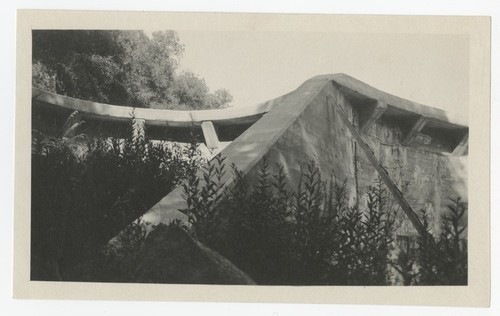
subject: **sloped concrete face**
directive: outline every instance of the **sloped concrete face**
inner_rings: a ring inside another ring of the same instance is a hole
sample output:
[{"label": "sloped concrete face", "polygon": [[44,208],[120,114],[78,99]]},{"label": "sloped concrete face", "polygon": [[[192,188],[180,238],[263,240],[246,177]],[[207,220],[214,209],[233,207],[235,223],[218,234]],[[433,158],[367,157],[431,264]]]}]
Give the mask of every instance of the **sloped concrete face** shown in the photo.
[{"label": "sloped concrete face", "polygon": [[[450,200],[459,197],[467,201],[467,157],[455,157],[449,154],[430,151],[422,148],[402,146],[401,141],[403,134],[399,128],[392,125],[388,125],[383,122],[377,122],[365,136],[367,142],[375,153],[381,165],[383,165],[395,183],[403,192],[405,198],[415,211],[426,210],[429,215],[432,230],[435,234],[440,232],[440,218],[443,212],[447,210]],[[363,153],[356,152],[355,162],[358,167],[357,175],[358,191],[361,195],[377,178],[377,174]],[[417,234],[415,230],[405,216],[400,216],[401,225],[396,232],[405,235]],[[360,196],[360,202],[364,203],[363,196]]]},{"label": "sloped concrete face", "polygon": [[[302,168],[313,161],[327,178],[331,175],[340,181],[346,181],[348,197],[351,204],[358,204],[362,207],[365,203],[364,195],[367,189],[378,178],[378,173],[363,151],[359,147],[345,122],[340,117],[341,110],[346,113],[350,122],[357,128],[364,126],[363,140],[370,148],[377,160],[387,171],[392,180],[403,192],[404,197],[415,211],[425,209],[431,214],[431,218],[438,219],[450,199],[460,196],[467,201],[467,157],[456,157],[452,155],[454,148],[458,146],[468,131],[467,127],[447,120],[446,115],[443,111],[418,104],[389,95],[345,75],[327,75],[315,77],[307,81],[296,90],[281,98],[272,109],[224,149],[220,154],[226,158],[226,165],[233,164],[244,173],[249,183],[254,180],[264,156],[271,167],[284,166],[290,185],[298,184]],[[182,188],[178,187],[145,214],[143,219],[154,224],[167,223],[173,219],[186,219],[178,210],[186,207],[183,196]],[[415,230],[401,211],[398,234],[416,234]],[[229,188],[233,183],[232,174],[228,172],[223,180]],[[437,233],[439,226],[435,219],[433,228]],[[380,111],[380,104],[384,104],[386,108]]]}]

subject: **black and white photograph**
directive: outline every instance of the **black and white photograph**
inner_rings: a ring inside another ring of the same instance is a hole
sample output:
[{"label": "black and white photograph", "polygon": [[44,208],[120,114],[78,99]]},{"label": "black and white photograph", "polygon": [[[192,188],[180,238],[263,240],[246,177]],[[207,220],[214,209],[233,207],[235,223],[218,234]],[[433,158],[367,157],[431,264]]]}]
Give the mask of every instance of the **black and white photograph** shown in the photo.
[{"label": "black and white photograph", "polygon": [[[214,285],[238,289],[309,290],[408,288],[464,292],[484,289],[483,264],[470,255],[480,252],[477,230],[488,230],[488,208],[477,201],[477,177],[478,142],[469,151],[469,136],[483,133],[471,123],[471,103],[483,101],[472,91],[487,78],[477,66],[478,42],[488,37],[489,19],[437,17],[366,17],[286,15],[176,13],[145,23],[97,24],[75,23],[68,27],[31,26],[25,41],[25,73],[31,74],[23,84],[29,97],[22,131],[30,133],[26,172],[25,205],[23,239],[28,242],[23,271],[28,272],[26,284],[155,286],[174,285]],[[465,32],[453,32],[455,24],[463,25]],[[480,35],[470,35],[471,30],[481,30]],[[481,228],[472,221],[487,223]]]}]

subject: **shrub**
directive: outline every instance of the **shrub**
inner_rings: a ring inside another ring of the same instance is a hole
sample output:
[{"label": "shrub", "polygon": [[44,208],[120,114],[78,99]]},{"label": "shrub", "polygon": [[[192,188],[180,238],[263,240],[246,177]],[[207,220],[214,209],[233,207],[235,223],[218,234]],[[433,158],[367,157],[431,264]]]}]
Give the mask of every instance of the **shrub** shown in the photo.
[{"label": "shrub", "polygon": [[223,187],[222,178],[225,173],[224,159],[219,155],[209,162],[202,168],[203,174],[202,179],[198,178],[195,172],[190,173],[186,182],[182,184],[186,197],[187,208],[182,210],[188,217],[188,222],[191,227],[191,232],[194,237],[203,242],[210,244],[215,237],[213,235],[217,233],[217,217],[215,207],[219,202],[221,198],[221,192]]},{"label": "shrub", "polygon": [[[402,275],[405,285],[416,284],[461,284],[467,275],[466,244],[462,236],[465,226],[461,226],[466,207],[459,200],[449,206],[449,215],[443,216],[443,230],[434,247],[431,239],[421,240],[417,256],[400,248],[398,258],[393,258],[396,249],[394,238],[395,214],[396,210],[380,178],[366,192],[366,207],[348,206],[346,194],[346,182],[339,182],[335,179],[323,180],[319,168],[313,163],[304,166],[296,191],[290,188],[283,166],[277,165],[274,173],[265,158],[259,167],[256,179],[250,184],[242,172],[232,165],[234,183],[229,189],[225,188],[221,179],[225,171],[223,158],[217,157],[205,168],[201,178],[194,177],[184,186],[188,207],[183,211],[189,216],[189,225],[185,227],[194,236],[226,257],[247,273],[259,284],[320,285],[387,285],[393,282],[392,274],[398,272]],[[427,217],[423,217],[424,226],[428,227]]]},{"label": "shrub", "polygon": [[366,212],[347,205],[345,182],[323,181],[319,168],[312,162],[303,168],[296,192],[290,189],[283,166],[277,166],[274,174],[265,158],[259,168],[255,182],[250,186],[242,173],[233,166],[234,185],[228,191],[223,188],[218,177],[210,181],[211,176],[223,169],[223,158],[216,158],[205,170],[199,180],[192,179],[184,188],[189,208],[184,211],[190,219],[189,231],[195,236],[204,236],[200,240],[227,257],[260,284],[386,284],[388,280],[388,270],[393,218],[387,213],[385,205],[385,191],[380,182],[368,192],[368,203]]},{"label": "shrub", "polygon": [[[254,280],[261,284],[286,284],[290,277],[290,250],[291,244],[288,205],[290,196],[285,185],[282,167],[272,178],[268,163],[265,159],[259,169],[257,179],[249,191],[243,175],[233,165],[233,172],[237,175],[235,188],[229,193],[229,203],[222,206],[221,214],[225,217],[228,225],[226,238],[228,243],[221,243],[220,252],[251,275]],[[213,245],[216,250],[220,245]]]},{"label": "shrub", "polygon": [[[416,259],[419,269],[417,284],[426,285],[467,285],[468,268],[467,259],[467,241],[464,235],[466,228],[464,221],[464,216],[468,205],[459,198],[456,199],[452,199],[448,205],[448,212],[442,215],[442,222],[441,232],[438,237],[433,237],[429,230],[430,239],[419,238],[419,244],[418,255]],[[427,214],[422,210],[422,219],[425,226],[428,227]]]},{"label": "shrub", "polygon": [[134,136],[132,124],[130,125],[129,138],[123,140],[102,138],[90,139],[79,136],[77,147],[85,149],[75,152],[74,147],[76,140],[67,138],[51,139],[35,133],[32,149],[32,217],[31,238],[32,244],[31,279],[36,280],[80,280],[92,277],[88,271],[103,245],[135,219],[141,215],[197,168],[201,161],[194,144],[186,148],[166,143],[149,141]]}]

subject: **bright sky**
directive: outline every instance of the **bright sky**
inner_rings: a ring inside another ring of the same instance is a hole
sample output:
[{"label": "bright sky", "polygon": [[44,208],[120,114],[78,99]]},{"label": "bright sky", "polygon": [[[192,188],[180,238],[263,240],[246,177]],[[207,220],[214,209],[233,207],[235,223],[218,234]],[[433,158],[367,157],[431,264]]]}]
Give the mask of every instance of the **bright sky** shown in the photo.
[{"label": "bright sky", "polygon": [[186,46],[181,62],[182,67],[198,74],[205,79],[210,89],[227,88],[234,97],[233,103],[235,107],[254,105],[282,95],[295,89],[306,80],[316,75],[343,72],[376,88],[413,101],[446,110],[451,117],[465,123],[467,122],[469,71],[468,38],[460,35],[392,34],[362,34],[303,32],[251,32],[179,31],[180,40]]}]

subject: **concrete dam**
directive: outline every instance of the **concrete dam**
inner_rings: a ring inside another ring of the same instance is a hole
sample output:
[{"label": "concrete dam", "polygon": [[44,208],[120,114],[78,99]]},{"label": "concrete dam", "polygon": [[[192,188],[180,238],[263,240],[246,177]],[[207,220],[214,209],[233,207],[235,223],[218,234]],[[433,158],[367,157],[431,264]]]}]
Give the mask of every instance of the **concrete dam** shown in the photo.
[{"label": "concrete dam", "polygon": [[[313,161],[324,175],[334,174],[337,179],[346,181],[349,203],[363,205],[365,190],[379,178],[383,181],[391,195],[401,208],[401,223],[397,229],[397,235],[412,236],[423,233],[423,227],[415,212],[424,208],[430,215],[431,229],[438,233],[440,216],[447,207],[450,198],[460,197],[467,201],[467,176],[468,126],[450,120],[444,111],[403,99],[376,89],[345,74],[316,76],[306,81],[293,92],[254,107],[198,111],[177,111],[135,108],[133,114],[137,131],[149,139],[185,142],[193,130],[209,149],[226,157],[226,165],[234,164],[250,182],[256,177],[260,163],[265,158],[270,166],[283,165],[289,184],[298,183],[301,172],[301,167]],[[32,101],[33,127],[51,135],[57,134],[70,114],[77,111],[77,119],[86,121],[84,133],[123,137],[123,132],[131,117],[132,108],[78,100],[33,88]],[[143,219],[151,224],[168,223],[174,219],[186,220],[186,216],[177,210],[186,208],[182,187],[177,187],[144,214]],[[234,184],[233,174],[227,171],[223,180],[227,188]],[[220,151],[221,143],[229,141],[229,145]]]}]

